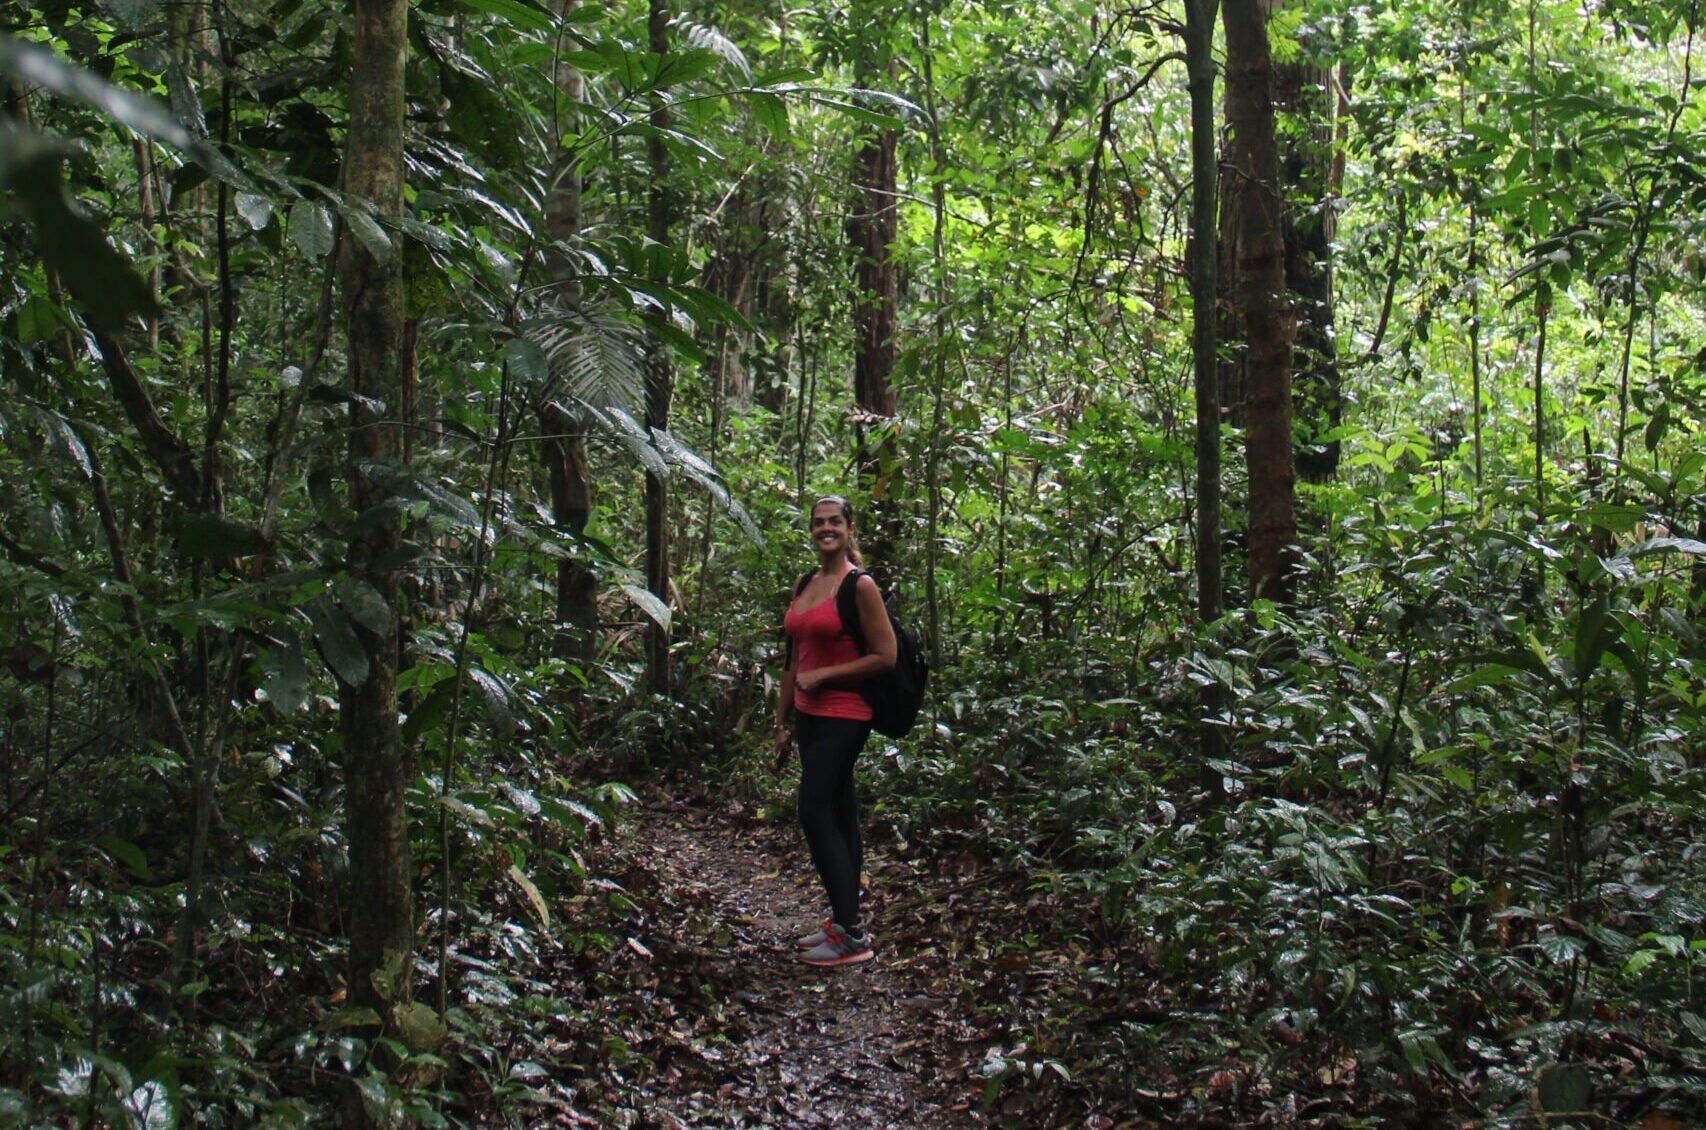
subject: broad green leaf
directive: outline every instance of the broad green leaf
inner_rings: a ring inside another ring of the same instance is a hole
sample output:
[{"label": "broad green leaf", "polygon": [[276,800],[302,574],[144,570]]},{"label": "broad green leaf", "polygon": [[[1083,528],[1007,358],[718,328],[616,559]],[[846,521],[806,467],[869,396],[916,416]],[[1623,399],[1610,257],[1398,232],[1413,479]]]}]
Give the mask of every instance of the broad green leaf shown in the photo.
[{"label": "broad green leaf", "polygon": [[293,637],[282,643],[266,649],[260,658],[261,688],[276,710],[288,716],[297,712],[307,700],[310,692],[310,675],[298,640]]},{"label": "broad green leaf", "polygon": [[623,591],[636,606],[664,631],[668,631],[671,621],[671,610],[665,602],[647,589],[631,584],[622,585]]},{"label": "broad green leaf", "polygon": [[153,882],[153,877],[145,853],[136,844],[112,835],[98,837],[96,844],[120,863],[136,878],[144,882]]},{"label": "broad green leaf", "polygon": [[171,526],[179,551],[189,557],[212,561],[225,561],[232,558],[249,556],[267,550],[269,543],[257,527],[219,514],[196,512],[180,513],[172,519]]},{"label": "broad green leaf", "polygon": [[1578,518],[1582,523],[1620,534],[1631,532],[1644,516],[1645,512],[1642,507],[1632,505],[1601,502],[1583,507],[1578,513]]},{"label": "broad green leaf", "polygon": [[37,408],[37,415],[44,426],[53,445],[75,464],[85,479],[93,478],[93,463],[81,437],[68,421],[57,413],[44,408]]},{"label": "broad green leaf", "polygon": [[1605,650],[1608,629],[1613,632],[1620,630],[1619,622],[1609,616],[1609,597],[1602,593],[1583,609],[1577,624],[1574,654],[1577,681],[1586,680],[1598,666]]},{"label": "broad green leaf", "polygon": [[81,102],[134,131],[181,148],[189,148],[195,144],[195,138],[156,102],[112,85],[90,71],[59,59],[45,48],[0,34],[0,73],[10,73],[29,84]]},{"label": "broad green leaf", "polygon": [[332,214],[323,204],[303,198],[293,204],[289,217],[288,228],[291,241],[304,257],[311,260],[318,260],[331,252],[334,244],[334,232]]},{"label": "broad green leaf", "polygon": [[45,297],[34,294],[17,309],[17,340],[20,345],[28,346],[51,338],[64,326],[57,305]]},{"label": "broad green leaf", "polygon": [[179,63],[173,61],[168,67],[166,74],[169,101],[173,118],[195,138],[205,138],[209,131],[199,94],[186,68]]},{"label": "broad green leaf", "polygon": [[[200,142],[155,101],[112,85],[90,70],[66,62],[44,48],[0,34],[0,74],[12,73],[31,85],[83,103],[126,128],[182,149],[199,167],[242,192],[260,192],[253,180],[215,147]],[[0,154],[12,145],[12,141],[0,137]]]},{"label": "broad green leaf", "polygon": [[507,870],[508,875],[522,891],[544,927],[548,930],[552,924],[549,908],[538,888],[526,874],[516,865],[512,864]]},{"label": "broad green leaf", "polygon": [[123,1105],[130,1119],[131,1130],[173,1130],[178,1124],[177,1106],[166,1083],[158,1080],[147,1080],[135,1088],[125,1097]]},{"label": "broad green leaf", "polygon": [[440,797],[437,802],[446,809],[471,825],[486,829],[494,829],[497,825],[491,816],[483,810],[458,798],[452,797]]},{"label": "broad green leaf", "polygon": [[554,21],[549,13],[523,0],[462,0],[463,4],[470,9],[496,15],[521,28],[534,31],[551,31]]},{"label": "broad green leaf", "polygon": [[1662,955],[1658,951],[1650,949],[1642,949],[1633,953],[1625,963],[1622,971],[1625,976],[1633,978],[1639,976]]},{"label": "broad green leaf", "polygon": [[239,214],[252,230],[258,231],[266,227],[270,220],[273,212],[273,205],[271,200],[265,196],[251,193],[238,193],[235,199],[236,207]]},{"label": "broad green leaf", "polygon": [[393,615],[392,605],[379,590],[365,580],[353,577],[345,577],[338,584],[336,590],[339,602],[352,619],[376,635],[383,635],[390,631]]},{"label": "broad green leaf", "polygon": [[382,264],[387,260],[392,252],[392,243],[388,235],[366,207],[353,203],[339,207],[339,211],[349,232],[354,235],[375,261]]},{"label": "broad green leaf", "polygon": [[359,686],[367,681],[370,671],[369,660],[360,640],[344,613],[322,595],[307,603],[304,608],[313,625],[316,643],[323,659],[342,683],[351,686]]},{"label": "broad green leaf", "polygon": [[488,724],[498,731],[509,731],[515,726],[511,704],[514,693],[500,678],[481,667],[475,666],[468,669],[468,678],[482,693]]},{"label": "broad green leaf", "polygon": [[789,135],[789,117],[786,104],[780,96],[765,92],[753,92],[748,94],[748,103],[754,116],[772,137],[778,140],[784,140]]},{"label": "broad green leaf", "polygon": [[72,207],[60,167],[65,150],[9,125],[0,124],[0,188],[18,196],[28,217],[35,247],[44,262],[56,271],[72,293],[99,323],[115,327],[134,315],[152,316],[157,310],[153,293],[131,264],[110,245],[101,229],[85,214]]},{"label": "broad green leaf", "polygon": [[1667,536],[1651,538],[1630,548],[1627,552],[1628,557],[1635,558],[1658,552],[1677,552],[1692,556],[1706,556],[1706,542],[1690,538],[1674,537]]}]

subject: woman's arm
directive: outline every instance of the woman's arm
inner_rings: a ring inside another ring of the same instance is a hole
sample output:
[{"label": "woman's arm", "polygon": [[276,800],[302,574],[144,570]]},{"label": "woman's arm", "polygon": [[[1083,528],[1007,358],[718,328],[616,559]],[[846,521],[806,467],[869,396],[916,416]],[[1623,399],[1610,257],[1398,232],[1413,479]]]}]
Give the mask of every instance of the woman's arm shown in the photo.
[{"label": "woman's arm", "polygon": [[856,605],[867,646],[867,653],[850,662],[801,673],[789,687],[790,695],[794,687],[808,691],[825,684],[857,683],[894,667],[897,659],[897,645],[892,626],[875,582],[868,574],[859,577],[855,590]]}]

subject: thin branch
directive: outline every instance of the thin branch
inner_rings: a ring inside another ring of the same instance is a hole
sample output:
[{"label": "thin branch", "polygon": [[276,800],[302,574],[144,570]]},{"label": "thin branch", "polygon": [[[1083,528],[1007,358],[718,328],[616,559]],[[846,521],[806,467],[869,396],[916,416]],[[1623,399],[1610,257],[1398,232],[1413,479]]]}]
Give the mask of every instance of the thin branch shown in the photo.
[{"label": "thin branch", "polygon": [[110,384],[142,442],[145,450],[161,471],[171,489],[185,505],[194,505],[201,495],[201,477],[196,468],[194,454],[189,445],[162,421],[139,377],[116,338],[99,324],[91,323],[90,328],[101,356],[102,364]]},{"label": "thin branch", "polygon": [[21,544],[0,530],[0,547],[16,564],[35,569],[54,579],[64,577],[65,569]]}]

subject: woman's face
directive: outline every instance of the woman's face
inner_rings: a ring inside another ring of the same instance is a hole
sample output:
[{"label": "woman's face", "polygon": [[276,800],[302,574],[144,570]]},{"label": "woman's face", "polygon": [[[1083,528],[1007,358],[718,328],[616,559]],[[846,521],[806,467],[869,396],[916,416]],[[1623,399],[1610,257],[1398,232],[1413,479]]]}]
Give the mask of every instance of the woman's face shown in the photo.
[{"label": "woman's face", "polygon": [[846,548],[850,529],[844,510],[837,502],[822,502],[813,507],[810,518],[810,529],[813,545],[820,553],[830,553]]}]

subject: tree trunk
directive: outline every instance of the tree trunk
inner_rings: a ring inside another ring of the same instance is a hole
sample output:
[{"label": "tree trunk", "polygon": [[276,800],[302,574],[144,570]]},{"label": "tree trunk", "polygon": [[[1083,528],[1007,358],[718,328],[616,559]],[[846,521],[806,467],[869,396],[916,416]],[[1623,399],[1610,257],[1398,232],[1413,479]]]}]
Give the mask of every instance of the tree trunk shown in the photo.
[{"label": "tree trunk", "polygon": [[[1217,164],[1214,113],[1215,66],[1213,56],[1214,22],[1218,0],[1186,0],[1185,54],[1189,88],[1192,159],[1192,198],[1190,260],[1190,284],[1193,306],[1193,356],[1196,420],[1196,572],[1199,621],[1206,626],[1222,615],[1221,543],[1220,418],[1217,330],[1216,240]],[[1212,719],[1220,710],[1220,687],[1209,686],[1202,697],[1206,719],[1199,734],[1204,762],[1222,755],[1221,731]]]},{"label": "tree trunk", "polygon": [[896,182],[897,134],[885,129],[867,138],[854,157],[855,206],[847,224],[850,244],[855,257],[855,402],[872,416],[893,417],[897,406],[892,380],[896,360],[897,274],[891,248],[897,233]]},{"label": "tree trunk", "polygon": [[1285,261],[1281,222],[1284,201],[1279,186],[1270,60],[1265,20],[1258,0],[1226,0],[1222,12],[1226,38],[1226,114],[1229,136],[1227,160],[1234,246],[1232,257],[1237,273],[1234,294],[1242,337],[1242,362],[1245,376],[1246,448],[1249,481],[1248,516],[1248,556],[1249,596],[1290,603],[1294,595],[1297,551],[1290,372],[1294,326],[1286,290]]},{"label": "tree trunk", "polygon": [[[869,423],[894,417],[898,406],[893,381],[896,359],[898,275],[892,249],[897,233],[897,131],[884,129],[867,133],[855,154],[852,173],[853,201],[845,229],[854,261],[854,392],[860,418],[856,425],[860,456],[860,478],[870,497],[872,517],[865,530],[866,559],[877,565],[884,564],[892,555],[899,529],[893,505],[896,492],[891,481],[896,452],[888,430],[874,444],[869,435]],[[853,5],[854,34],[860,46],[855,65],[855,84],[863,89],[893,80],[893,63],[887,44],[887,29],[882,6],[867,2]]]},{"label": "tree trunk", "polygon": [[[543,435],[542,458],[547,471],[554,524],[577,538],[584,533],[590,516],[592,489],[584,423],[573,406],[542,404],[538,408]],[[582,562],[579,542],[557,565],[553,653],[586,669],[597,651],[597,575]],[[571,244],[580,237],[582,226],[582,201],[577,130],[573,145],[564,145],[562,136],[557,138],[550,195],[546,202],[546,227],[554,245]],[[584,292],[569,257],[555,249],[547,258],[563,317],[575,317]],[[559,63],[557,82],[572,115],[585,96],[585,78],[577,68]],[[563,0],[560,13],[565,20],[579,5],[573,0]]]},{"label": "tree trunk", "polygon": [[[649,470],[646,479],[646,575],[648,591],[669,604],[669,506],[666,480]],[[669,168],[668,149],[656,133],[647,142],[649,185],[647,204],[647,236],[660,247],[669,245],[672,207],[667,185]],[[650,338],[647,351],[645,421],[649,429],[667,430],[672,387],[672,376],[666,344],[655,332]],[[654,693],[669,693],[669,632],[655,622],[648,627],[647,680]],[[650,0],[648,31],[650,51],[660,56],[668,52],[668,15],[664,0]],[[669,128],[669,114],[660,98],[655,99],[649,122],[659,134]]]},{"label": "tree trunk", "polygon": [[[414,929],[404,792],[410,774],[399,735],[396,686],[398,645],[397,619],[393,614],[387,630],[378,633],[351,617],[368,668],[365,680],[339,685],[351,887],[349,1002],[386,1013],[390,1004],[410,997]],[[343,302],[347,337],[351,404],[348,475],[351,505],[364,518],[388,496],[363,467],[371,460],[394,461],[401,455],[395,413],[403,400],[403,294],[400,256],[395,251],[378,260],[357,240],[342,241]],[[349,123],[344,161],[344,188],[353,206],[374,205],[381,220],[400,215],[403,195],[404,73],[407,5],[405,0],[356,0]],[[395,512],[361,522],[350,542],[347,565],[351,578],[372,585],[395,610],[397,583],[395,561],[402,537]]]},{"label": "tree trunk", "polygon": [[1293,400],[1296,417],[1297,470],[1307,481],[1328,481],[1337,471],[1341,442],[1325,437],[1343,422],[1343,400],[1335,341],[1331,249],[1336,232],[1334,168],[1335,107],[1332,69],[1300,62],[1275,65],[1275,99],[1290,125],[1286,135],[1293,140],[1281,162],[1281,180],[1287,199],[1283,225],[1286,281],[1297,317]]},{"label": "tree trunk", "polygon": [[[540,419],[544,434],[543,455],[549,479],[553,520],[557,527],[577,536],[585,532],[591,509],[591,483],[587,459],[586,438],[582,423],[571,412],[554,403],[541,408]],[[596,575],[580,561],[578,547],[558,562],[556,586],[556,627],[553,653],[585,668],[591,663],[597,644]]]}]

